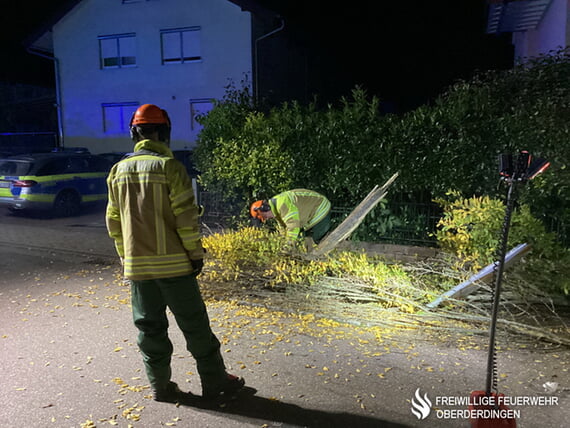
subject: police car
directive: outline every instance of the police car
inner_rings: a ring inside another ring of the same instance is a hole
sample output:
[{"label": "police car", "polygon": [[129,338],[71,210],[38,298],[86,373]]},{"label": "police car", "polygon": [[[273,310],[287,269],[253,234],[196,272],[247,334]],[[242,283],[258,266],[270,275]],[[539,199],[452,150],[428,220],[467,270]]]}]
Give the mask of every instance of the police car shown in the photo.
[{"label": "police car", "polygon": [[40,153],[7,157],[0,160],[0,206],[5,206],[12,210],[50,210],[55,216],[70,216],[78,214],[80,209],[83,204],[92,202],[105,201],[107,197],[106,177],[113,163],[101,157],[89,154],[59,152],[61,153]]}]

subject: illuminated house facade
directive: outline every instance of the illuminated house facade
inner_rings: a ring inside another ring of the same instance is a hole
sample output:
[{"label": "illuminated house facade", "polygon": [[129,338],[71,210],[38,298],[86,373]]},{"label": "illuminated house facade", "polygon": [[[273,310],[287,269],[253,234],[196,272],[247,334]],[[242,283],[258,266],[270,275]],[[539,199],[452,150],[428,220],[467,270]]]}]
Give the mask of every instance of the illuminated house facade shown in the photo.
[{"label": "illuminated house facade", "polygon": [[53,58],[56,69],[60,130],[65,146],[87,147],[92,153],[132,151],[132,143],[128,136],[128,123],[137,106],[147,103],[157,104],[168,111],[173,125],[171,148],[176,149],[193,148],[200,126],[195,119],[197,114],[210,111],[213,99],[222,99],[227,85],[232,82],[239,88],[241,80],[252,78],[252,19],[250,13],[228,0],[84,0],[75,2],[59,15],[30,45],[31,52]]},{"label": "illuminated house facade", "polygon": [[489,6],[487,33],[500,33],[511,32],[514,49],[515,63],[525,62],[525,58],[534,57],[567,47],[570,41],[570,6],[568,0],[488,0]]}]

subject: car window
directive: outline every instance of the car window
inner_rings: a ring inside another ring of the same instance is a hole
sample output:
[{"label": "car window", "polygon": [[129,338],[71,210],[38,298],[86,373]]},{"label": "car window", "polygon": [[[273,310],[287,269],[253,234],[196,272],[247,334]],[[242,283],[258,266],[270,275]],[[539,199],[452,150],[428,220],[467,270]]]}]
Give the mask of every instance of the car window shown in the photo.
[{"label": "car window", "polygon": [[38,176],[55,175],[67,173],[66,172],[68,158],[56,158],[48,161],[45,164],[38,168],[36,174]]},{"label": "car window", "polygon": [[0,160],[0,175],[5,176],[20,176],[27,175],[31,168],[32,164],[31,162],[26,161],[4,160]]},{"label": "car window", "polygon": [[88,159],[85,157],[70,157],[67,164],[65,173],[81,173],[90,172]]},{"label": "car window", "polygon": [[89,167],[90,171],[97,172],[107,172],[111,170],[112,164],[110,161],[104,158],[95,156],[93,156],[89,158]]}]

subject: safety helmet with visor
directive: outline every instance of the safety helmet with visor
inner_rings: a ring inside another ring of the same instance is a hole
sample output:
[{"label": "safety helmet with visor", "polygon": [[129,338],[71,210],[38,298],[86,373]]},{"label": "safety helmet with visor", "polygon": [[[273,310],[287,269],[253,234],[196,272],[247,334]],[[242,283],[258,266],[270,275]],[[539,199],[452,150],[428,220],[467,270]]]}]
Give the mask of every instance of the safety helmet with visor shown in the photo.
[{"label": "safety helmet with visor", "polygon": [[250,208],[250,213],[252,217],[258,219],[262,221],[265,221],[266,219],[263,215],[263,213],[271,211],[271,209],[267,201],[265,200],[259,200],[252,203],[252,204]]},{"label": "safety helmet with visor", "polygon": [[132,116],[129,125],[131,138],[136,142],[146,138],[148,134],[156,131],[158,132],[159,140],[167,144],[169,143],[170,139],[171,123],[168,115],[166,111],[153,104],[144,104],[139,107]]}]

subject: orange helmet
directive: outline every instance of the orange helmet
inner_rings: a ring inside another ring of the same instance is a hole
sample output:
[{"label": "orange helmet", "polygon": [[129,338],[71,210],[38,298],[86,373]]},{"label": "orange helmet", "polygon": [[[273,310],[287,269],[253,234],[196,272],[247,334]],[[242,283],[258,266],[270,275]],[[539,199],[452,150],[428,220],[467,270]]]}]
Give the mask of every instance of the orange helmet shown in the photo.
[{"label": "orange helmet", "polygon": [[170,141],[171,123],[166,111],[153,104],[145,104],[140,106],[132,116],[129,126],[131,139],[136,142],[144,138],[141,133],[141,128],[148,127],[155,128],[159,134],[159,140],[164,142],[168,145]]},{"label": "orange helmet", "polygon": [[130,125],[133,126],[144,124],[162,125],[164,124],[170,126],[170,121],[168,116],[165,110],[161,109],[157,106],[152,104],[145,104],[140,106],[132,116]]},{"label": "orange helmet", "polygon": [[264,212],[270,211],[271,209],[267,201],[262,200],[258,200],[252,204],[250,208],[250,212],[251,216],[262,221],[266,221],[265,220],[261,213]]}]

